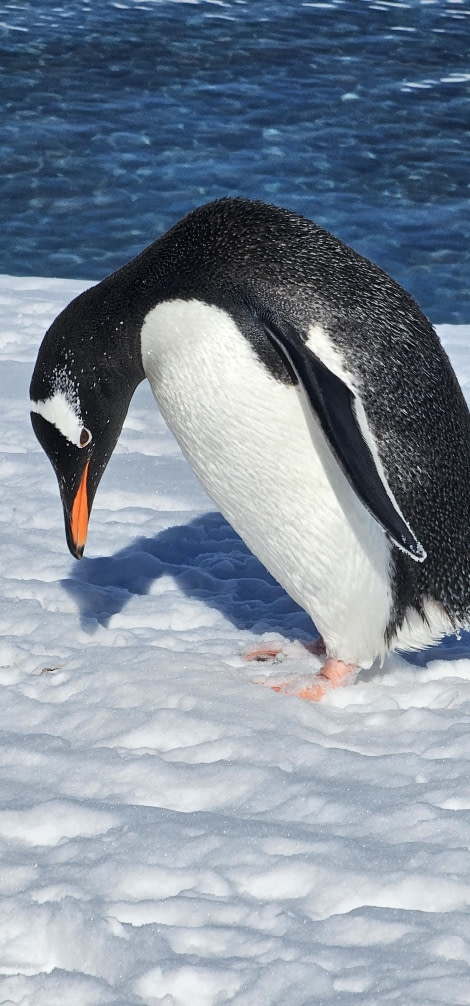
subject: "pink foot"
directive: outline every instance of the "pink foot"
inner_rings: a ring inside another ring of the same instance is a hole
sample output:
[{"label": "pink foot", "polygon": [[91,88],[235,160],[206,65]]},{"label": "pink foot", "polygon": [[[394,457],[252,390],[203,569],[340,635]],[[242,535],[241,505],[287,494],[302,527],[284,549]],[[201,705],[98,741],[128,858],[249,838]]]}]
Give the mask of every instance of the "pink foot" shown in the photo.
[{"label": "pink foot", "polygon": [[[252,648],[243,654],[245,660],[250,661],[267,662],[276,658],[282,651],[282,647],[274,644]],[[303,644],[306,650],[313,655],[322,656],[326,653],[325,644],[321,636],[310,643]]]},{"label": "pink foot", "polygon": [[250,661],[266,662],[275,659],[282,651],[282,647],[277,647],[273,646],[271,647],[267,646],[265,647],[259,647],[251,649],[243,654],[245,660]]},{"label": "pink foot", "polygon": [[269,685],[269,681],[264,683],[273,690],[286,695],[293,695],[308,701],[320,701],[327,691],[347,683],[353,676],[358,669],[357,665],[345,663],[335,658],[329,657],[319,674],[314,677],[311,684],[307,685],[300,684],[296,687],[295,681],[273,685]]}]

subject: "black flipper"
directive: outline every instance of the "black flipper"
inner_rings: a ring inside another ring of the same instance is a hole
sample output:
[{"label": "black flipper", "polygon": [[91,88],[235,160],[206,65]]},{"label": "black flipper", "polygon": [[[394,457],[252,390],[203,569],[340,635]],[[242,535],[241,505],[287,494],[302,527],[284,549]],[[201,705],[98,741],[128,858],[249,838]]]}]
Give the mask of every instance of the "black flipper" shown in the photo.
[{"label": "black flipper", "polygon": [[304,390],[312,410],[319,421],[330,446],[347,479],[361,501],[394,543],[416,561],[424,561],[426,553],[389,494],[378,470],[372,453],[362,434],[354,405],[356,397],[346,384],[322,363],[309,349],[292,326],[278,323],[264,317],[259,317],[267,336],[291,369]]}]

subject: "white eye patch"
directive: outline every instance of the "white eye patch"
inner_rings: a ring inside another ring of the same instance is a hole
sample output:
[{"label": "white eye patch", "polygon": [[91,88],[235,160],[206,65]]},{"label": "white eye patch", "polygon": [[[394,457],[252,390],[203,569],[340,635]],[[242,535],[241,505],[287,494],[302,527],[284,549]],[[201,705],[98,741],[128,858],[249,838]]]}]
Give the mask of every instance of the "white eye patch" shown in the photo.
[{"label": "white eye patch", "polygon": [[85,428],[81,418],[78,406],[74,406],[62,391],[56,391],[52,397],[43,401],[31,402],[30,407],[31,411],[38,414],[48,422],[55,426],[68,441],[78,447],[86,447],[91,440],[91,432]]}]

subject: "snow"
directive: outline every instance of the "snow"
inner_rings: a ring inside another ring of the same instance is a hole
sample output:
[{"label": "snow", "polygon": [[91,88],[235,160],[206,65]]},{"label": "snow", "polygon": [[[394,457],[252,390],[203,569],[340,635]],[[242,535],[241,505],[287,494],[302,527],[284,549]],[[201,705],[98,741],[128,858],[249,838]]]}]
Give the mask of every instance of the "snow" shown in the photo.
[{"label": "snow", "polygon": [[[56,479],[29,426],[28,383],[42,333],[63,305],[87,283],[4,277],[0,280],[2,409],[1,471],[0,746],[0,1002],[6,1006],[215,1006],[229,1002],[239,1006],[375,1006],[379,1003],[428,1006],[468,1004],[470,968],[470,642],[466,634],[408,662],[397,654],[315,705],[256,685],[270,670],[243,661],[243,649],[263,638],[285,641],[291,667],[304,672],[316,664],[299,645],[313,633],[311,623],[251,555],[205,496],[165,427],[147,386],[137,390],[125,428],[94,502],[86,558],[77,564],[66,550]],[[442,326],[440,332],[467,395],[470,391],[469,326]]]}]

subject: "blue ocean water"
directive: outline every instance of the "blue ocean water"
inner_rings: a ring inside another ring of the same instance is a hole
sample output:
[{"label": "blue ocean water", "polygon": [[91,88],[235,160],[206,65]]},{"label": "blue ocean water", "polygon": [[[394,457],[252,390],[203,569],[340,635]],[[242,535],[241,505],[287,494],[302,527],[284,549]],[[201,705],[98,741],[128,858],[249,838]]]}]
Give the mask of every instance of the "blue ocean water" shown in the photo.
[{"label": "blue ocean water", "polygon": [[193,207],[223,194],[242,194],[282,204],[315,219],[386,269],[414,295],[434,322],[470,322],[470,0],[336,0],[315,3],[298,0],[57,0],[16,0],[0,4],[2,223],[0,231],[0,272],[98,279],[127,260]]}]

